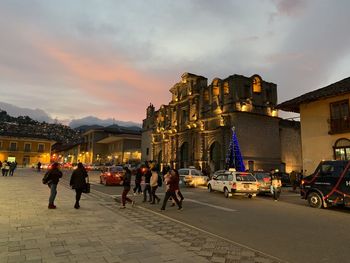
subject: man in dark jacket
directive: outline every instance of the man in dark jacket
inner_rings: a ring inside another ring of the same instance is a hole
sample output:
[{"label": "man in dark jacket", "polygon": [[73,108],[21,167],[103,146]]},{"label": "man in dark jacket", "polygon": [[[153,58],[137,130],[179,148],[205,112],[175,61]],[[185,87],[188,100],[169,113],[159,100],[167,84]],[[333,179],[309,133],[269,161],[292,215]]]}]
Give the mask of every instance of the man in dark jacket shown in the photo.
[{"label": "man in dark jacket", "polygon": [[142,171],[142,167],[141,167],[137,169],[135,177],[135,187],[133,189],[134,194],[136,194],[136,191],[138,194],[142,193],[141,187],[142,175],[143,175]]},{"label": "man in dark jacket", "polygon": [[145,181],[144,179],[145,185],[143,193],[144,193],[144,197],[143,202],[146,202],[147,200],[147,191],[149,195],[149,202],[152,202],[152,198],[151,191],[150,181],[152,174],[152,173],[149,167],[147,167],[144,175],[145,177]]},{"label": "man in dark jacket", "polygon": [[71,176],[70,182],[70,186],[76,191],[76,201],[74,207],[74,208],[79,209],[80,207],[79,200],[80,202],[81,195],[83,191],[86,187],[86,179],[88,176],[87,172],[85,168],[82,163],[78,163],[77,167],[78,168],[74,170]]},{"label": "man in dark jacket", "polygon": [[47,179],[48,185],[50,189],[49,205],[48,206],[49,209],[55,209],[56,207],[54,204],[55,198],[57,194],[57,185],[59,181],[59,177],[60,179],[62,177],[62,173],[59,169],[59,165],[58,163],[54,163],[49,171],[47,171],[46,176],[47,174]]},{"label": "man in dark jacket", "polygon": [[123,185],[124,189],[122,195],[122,204],[120,208],[125,208],[126,201],[131,202],[134,207],[134,203],[129,197],[128,199],[127,195],[130,190],[131,186],[131,172],[128,167],[125,167],[125,173],[123,181]]}]

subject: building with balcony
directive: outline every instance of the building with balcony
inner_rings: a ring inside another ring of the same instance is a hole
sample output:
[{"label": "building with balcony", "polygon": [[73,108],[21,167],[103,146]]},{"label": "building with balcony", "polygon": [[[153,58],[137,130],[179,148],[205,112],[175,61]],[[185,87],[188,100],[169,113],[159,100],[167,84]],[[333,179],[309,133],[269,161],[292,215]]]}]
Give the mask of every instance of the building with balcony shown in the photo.
[{"label": "building with balcony", "polygon": [[318,164],[322,160],[330,160],[335,159],[346,160],[350,160],[350,117],[349,110],[350,88],[350,77],[327,86],[302,95],[298,97],[282,103],[276,108],[286,111],[300,113],[302,149],[303,166],[307,173],[313,172]]},{"label": "building with balcony", "polygon": [[170,165],[176,168],[194,166],[198,168],[216,170],[224,168],[226,156],[234,126],[239,142],[246,168],[253,170],[262,169],[266,170],[277,169],[289,171],[301,169],[300,147],[300,130],[299,123],[280,119],[275,108],[277,101],[277,85],[263,80],[258,74],[250,77],[235,74],[223,79],[215,78],[208,86],[208,81],[205,77],[189,73],[183,73],[180,81],[170,88],[171,100],[168,104],[160,106],[157,111],[151,103],[147,108],[146,117],[143,121],[142,142],[142,161],[156,160],[161,165]]},{"label": "building with balcony", "polygon": [[40,137],[27,136],[12,134],[8,134],[6,135],[0,135],[0,160],[2,161],[7,160],[11,161],[15,161],[21,166],[27,166],[35,164],[39,162],[44,163],[49,163],[51,154],[51,148],[55,141]]}]

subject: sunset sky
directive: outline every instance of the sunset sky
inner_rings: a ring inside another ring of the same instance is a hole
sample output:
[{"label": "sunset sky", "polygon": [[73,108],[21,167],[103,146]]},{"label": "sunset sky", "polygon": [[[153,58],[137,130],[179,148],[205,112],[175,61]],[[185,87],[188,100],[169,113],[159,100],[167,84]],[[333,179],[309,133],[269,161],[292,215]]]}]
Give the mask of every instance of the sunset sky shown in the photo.
[{"label": "sunset sky", "polygon": [[240,0],[136,0],[132,1],[112,0],[0,0],[0,101],[22,107],[43,109],[52,117],[66,120],[91,115],[101,118],[114,118],[119,120],[141,122],[145,115],[145,110],[150,101],[157,107],[170,101],[169,89],[179,80],[182,73],[189,72],[207,77],[209,84],[214,77],[225,78],[233,74],[252,75],[257,73],[266,81],[277,83],[279,103],[350,76],[350,36],[349,32],[350,18],[350,1],[346,0]]}]

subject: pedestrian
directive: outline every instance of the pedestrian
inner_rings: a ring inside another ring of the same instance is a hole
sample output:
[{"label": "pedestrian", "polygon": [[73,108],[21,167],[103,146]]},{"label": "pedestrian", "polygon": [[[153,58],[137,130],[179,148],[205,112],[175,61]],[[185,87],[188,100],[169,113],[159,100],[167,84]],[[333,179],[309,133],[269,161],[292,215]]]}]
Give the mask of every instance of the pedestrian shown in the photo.
[{"label": "pedestrian", "polygon": [[124,188],[122,194],[122,203],[120,207],[122,209],[127,208],[125,207],[126,201],[127,201],[133,204],[131,205],[134,206],[134,201],[127,197],[128,192],[130,191],[131,185],[131,172],[128,167],[124,167],[125,173],[123,181],[123,186]]},{"label": "pedestrian", "polygon": [[42,165],[40,161],[37,163],[37,171],[40,172],[41,170],[41,165]]},{"label": "pedestrian", "polygon": [[275,176],[272,172],[271,177],[271,192],[273,196],[274,201],[278,201],[281,191],[281,187],[282,185],[281,180],[276,174]]},{"label": "pedestrian", "polygon": [[47,184],[50,189],[49,205],[48,206],[49,209],[55,209],[56,207],[54,204],[55,199],[57,194],[57,186],[60,178],[62,178],[62,173],[59,168],[59,164],[56,162],[52,164],[51,169],[47,171],[45,175]]},{"label": "pedestrian", "polygon": [[151,170],[152,175],[151,177],[150,184],[151,188],[152,200],[151,204],[155,204],[156,199],[157,201],[157,205],[160,201],[160,199],[156,194],[157,189],[160,183],[160,181],[162,181],[161,175],[160,175],[156,165]]},{"label": "pedestrian", "polygon": [[[175,191],[176,195],[178,198],[181,205],[182,207],[182,203],[184,199],[184,198],[180,190],[180,185],[179,187],[180,179],[178,171],[177,173],[175,173],[176,189]],[[175,206],[175,201],[176,200],[172,199],[172,205],[170,206]]]},{"label": "pedestrian", "polygon": [[143,172],[142,167],[140,167],[136,170],[135,181],[135,187],[133,189],[134,194],[136,194],[136,191],[139,195],[140,194],[142,193],[141,184]]},{"label": "pedestrian", "polygon": [[290,180],[292,187],[294,193],[296,191],[297,183],[297,173],[293,170],[290,174]]},{"label": "pedestrian", "polygon": [[17,162],[15,161],[11,163],[10,166],[9,172],[9,176],[13,176],[14,174],[14,172],[17,166]]},{"label": "pedestrian", "polygon": [[7,176],[8,175],[9,167],[10,169],[8,162],[5,160],[2,164],[2,174],[3,176]]},{"label": "pedestrian", "polygon": [[70,182],[70,186],[76,191],[76,199],[74,207],[75,209],[79,209],[80,207],[79,201],[84,190],[87,186],[86,181],[87,176],[88,178],[88,174],[85,168],[82,163],[78,163],[77,167],[78,168],[74,170],[71,176]]},{"label": "pedestrian", "polygon": [[143,192],[144,196],[143,202],[146,202],[147,200],[147,192],[149,196],[149,202],[152,202],[152,198],[151,191],[150,181],[152,174],[149,167],[147,166],[146,165],[146,169],[144,173],[144,178],[145,176],[144,182],[145,184]]},{"label": "pedestrian", "polygon": [[178,175],[178,171],[174,169],[170,171],[168,176],[166,176],[166,178],[165,183],[167,184],[167,188],[161,209],[161,210],[165,210],[167,202],[170,197],[175,201],[178,206],[178,210],[182,210],[182,206],[176,195],[177,184],[177,180],[176,178]]}]

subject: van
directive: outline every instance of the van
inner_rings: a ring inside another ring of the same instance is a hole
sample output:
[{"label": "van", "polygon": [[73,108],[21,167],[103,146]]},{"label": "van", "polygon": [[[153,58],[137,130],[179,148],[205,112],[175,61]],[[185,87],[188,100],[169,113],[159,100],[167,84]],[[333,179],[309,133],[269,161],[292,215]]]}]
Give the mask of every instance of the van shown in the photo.
[{"label": "van", "polygon": [[310,206],[316,208],[327,207],[337,205],[350,206],[350,174],[349,170],[350,166],[350,161],[336,160],[338,161],[323,161],[319,164],[314,173],[309,176],[305,177],[301,182],[301,194],[302,198],[307,200]]}]

